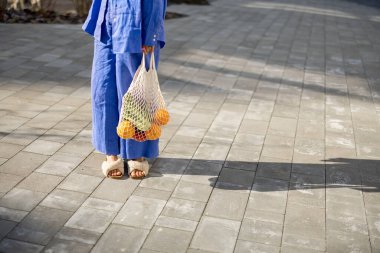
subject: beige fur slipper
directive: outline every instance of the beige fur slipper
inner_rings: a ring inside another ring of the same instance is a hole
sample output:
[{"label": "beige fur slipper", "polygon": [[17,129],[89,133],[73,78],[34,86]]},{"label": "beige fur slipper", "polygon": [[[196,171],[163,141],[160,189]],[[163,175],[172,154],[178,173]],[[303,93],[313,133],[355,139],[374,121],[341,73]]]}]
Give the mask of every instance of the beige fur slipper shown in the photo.
[{"label": "beige fur slipper", "polygon": [[[118,160],[112,163],[108,163],[107,161],[103,161],[102,166],[102,171],[105,176],[108,177],[116,179],[123,177],[124,173],[124,163],[123,159],[119,158],[118,159]],[[121,173],[121,175],[117,176],[112,176],[108,173],[114,170],[119,170]]]}]

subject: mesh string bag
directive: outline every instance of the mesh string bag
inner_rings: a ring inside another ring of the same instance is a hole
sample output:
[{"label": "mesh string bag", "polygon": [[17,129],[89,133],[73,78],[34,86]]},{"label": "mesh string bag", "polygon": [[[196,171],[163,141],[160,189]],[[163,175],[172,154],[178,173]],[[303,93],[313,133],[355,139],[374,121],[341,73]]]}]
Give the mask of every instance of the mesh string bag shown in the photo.
[{"label": "mesh string bag", "polygon": [[147,72],[145,65],[145,53],[143,54],[142,61],[135,74],[129,88],[123,97],[119,121],[117,128],[117,133],[120,138],[127,139],[133,139],[140,142],[148,140],[154,140],[159,138],[161,134],[161,130],[162,126],[167,124],[169,120],[169,114],[163,97],[160,88],[155,64],[154,53],[151,53],[149,70]]}]

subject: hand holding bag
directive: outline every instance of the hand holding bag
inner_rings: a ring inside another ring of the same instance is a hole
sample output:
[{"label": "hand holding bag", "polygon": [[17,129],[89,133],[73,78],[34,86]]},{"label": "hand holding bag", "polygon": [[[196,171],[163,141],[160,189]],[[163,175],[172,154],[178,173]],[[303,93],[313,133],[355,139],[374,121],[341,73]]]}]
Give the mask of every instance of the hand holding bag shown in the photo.
[{"label": "hand holding bag", "polygon": [[145,65],[145,52],[143,55],[141,63],[135,74],[131,84],[129,88],[123,97],[119,121],[117,128],[117,134],[124,139],[133,139],[137,141],[154,140],[159,138],[161,134],[161,127],[169,122],[169,114],[160,89],[157,73],[155,65],[154,52],[151,53],[149,70],[147,72]]}]

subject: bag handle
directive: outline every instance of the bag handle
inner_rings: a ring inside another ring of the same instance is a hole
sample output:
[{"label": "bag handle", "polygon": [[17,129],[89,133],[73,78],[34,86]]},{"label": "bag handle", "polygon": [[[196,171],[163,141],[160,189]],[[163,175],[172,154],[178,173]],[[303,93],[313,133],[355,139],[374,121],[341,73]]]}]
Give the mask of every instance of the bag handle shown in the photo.
[{"label": "bag handle", "polygon": [[151,53],[150,64],[149,69],[157,70],[156,69],[155,62],[154,49],[153,49]]},{"label": "bag handle", "polygon": [[[156,70],[155,61],[154,51],[152,51],[151,54],[149,66],[149,70],[150,69]],[[145,71],[146,70],[145,65],[145,58],[147,55],[147,54],[143,52],[143,54],[142,61],[140,66],[144,67]]]}]

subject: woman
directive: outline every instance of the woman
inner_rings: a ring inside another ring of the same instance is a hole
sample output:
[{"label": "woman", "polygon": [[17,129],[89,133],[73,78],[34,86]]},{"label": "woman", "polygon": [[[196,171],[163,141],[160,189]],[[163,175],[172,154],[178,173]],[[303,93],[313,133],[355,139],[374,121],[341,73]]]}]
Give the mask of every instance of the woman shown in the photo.
[{"label": "woman", "polygon": [[149,53],[155,53],[156,66],[158,65],[160,48],[164,47],[165,41],[164,20],[166,9],[166,0],[93,0],[89,14],[82,28],[86,32],[94,37],[94,53],[91,82],[92,98],[92,128],[93,132],[92,141],[95,149],[105,154],[107,159],[102,163],[102,171],[107,177],[120,178],[124,173],[124,164],[123,159],[128,159],[129,175],[133,178],[141,178],[147,175],[149,169],[149,165],[145,158],[154,158],[158,156],[158,140],[138,142],[131,139],[125,140],[118,137],[116,130],[122,98],[127,90],[138,67],[141,63],[143,52],[147,54],[147,64],[150,58]]}]

